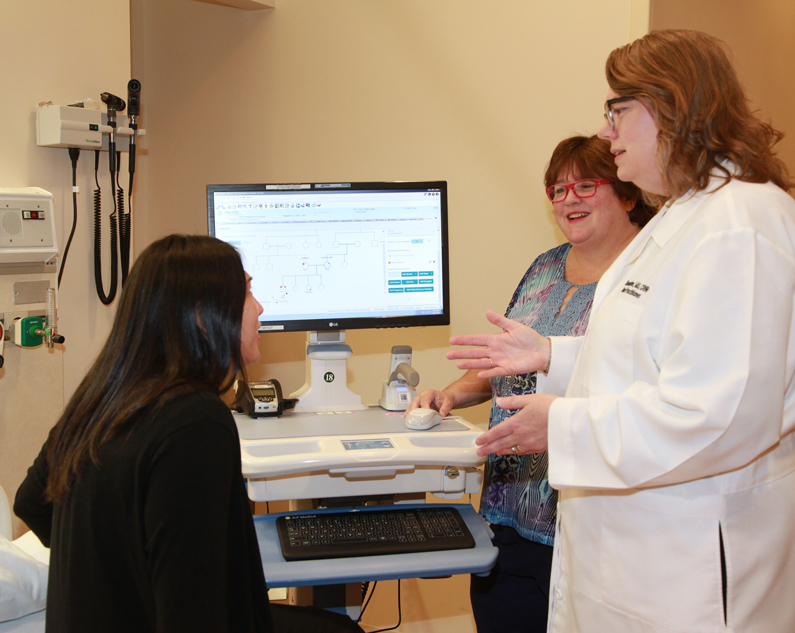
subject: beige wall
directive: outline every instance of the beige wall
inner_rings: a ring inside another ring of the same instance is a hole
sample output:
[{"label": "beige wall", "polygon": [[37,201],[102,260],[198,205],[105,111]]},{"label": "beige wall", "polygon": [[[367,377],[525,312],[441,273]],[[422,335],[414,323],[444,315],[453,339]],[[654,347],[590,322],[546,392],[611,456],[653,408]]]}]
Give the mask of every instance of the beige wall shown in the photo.
[{"label": "beige wall", "polygon": [[[0,186],[40,186],[54,193],[61,246],[71,223],[69,168],[65,150],[36,148],[33,110],[38,101],[69,103],[108,90],[124,96],[132,55],[133,74],[143,81],[143,125],[149,132],[141,147],[134,224],[136,251],[168,232],[205,232],[207,183],[312,180],[377,180],[442,178],[449,180],[453,321],[450,327],[419,330],[349,332],[355,356],[349,363],[350,383],[368,402],[377,399],[392,344],[411,344],[422,387],[442,387],[460,373],[444,357],[449,335],[483,330],[486,308],[502,309],[531,259],[560,240],[540,185],[545,163],[558,140],[573,133],[592,133],[599,127],[605,90],[603,63],[608,51],[643,34],[649,19],[648,0],[611,0],[596,7],[591,0],[518,1],[514,0],[276,0],[276,9],[250,12],[193,0],[136,0],[124,1],[73,0],[69,3],[0,1],[0,22],[3,26],[0,108],[6,118],[0,130]],[[12,495],[45,435],[106,336],[113,309],[102,308],[93,291],[88,204],[93,187],[91,157],[84,152],[80,160],[81,214],[61,291],[61,329],[68,341],[58,352],[11,350],[6,367],[0,371],[0,482]],[[791,130],[792,80],[784,63],[792,58],[793,4],[787,1],[669,1],[652,3],[654,26],[687,26],[712,32],[730,42],[753,97],[778,127]],[[409,581],[411,606],[401,630],[472,630],[463,578],[448,581]],[[289,392],[303,383],[303,334],[275,334],[262,337],[263,359],[252,373],[256,377],[277,377]],[[371,621],[389,625],[396,621],[382,593],[371,607]],[[43,362],[62,384],[41,386]],[[485,423],[488,410],[483,406],[467,414],[474,422]]]},{"label": "beige wall", "polygon": [[[96,101],[103,90],[125,95],[130,66],[129,9],[127,1],[72,0],[67,2],[1,0],[0,5],[0,60],[0,109],[3,119],[0,129],[0,187],[40,187],[54,194],[57,238],[63,249],[72,223],[71,166],[67,150],[36,147],[35,106],[44,100],[63,105],[90,97]],[[0,371],[0,482],[11,499],[64,405],[64,395],[72,392],[106,336],[113,310],[100,305],[93,288],[90,203],[93,186],[93,153],[83,152],[78,163],[78,184],[81,188],[78,224],[61,285],[59,300],[59,327],[67,342],[51,351],[44,348],[24,350],[5,343],[5,366]],[[0,296],[0,313],[13,308],[11,296]],[[15,520],[16,535],[23,527]]]},{"label": "beige wall", "polygon": [[[450,335],[484,330],[486,309],[503,310],[524,271],[537,255],[561,241],[542,188],[543,169],[557,141],[573,133],[594,133],[601,124],[606,87],[602,67],[609,51],[646,31],[648,2],[610,1],[610,11],[595,10],[591,0],[533,2],[462,0],[277,0],[275,9],[249,12],[205,2],[178,0],[132,0],[133,72],[141,80],[148,150],[137,194],[142,213],[136,218],[135,235],[138,248],[171,231],[206,232],[206,185],[211,183],[441,179],[449,181],[452,321],[450,327],[347,332],[354,354],[348,365],[350,386],[370,403],[378,399],[392,344],[411,344],[422,387],[443,387],[461,373],[445,357]],[[466,576],[443,580],[409,580],[403,586],[403,631],[474,631]],[[305,334],[262,335],[262,360],[250,373],[256,378],[278,378],[288,394],[303,384]],[[395,582],[381,585],[365,619],[372,627],[395,624]],[[488,406],[466,412],[471,421],[487,423]]]},{"label": "beige wall", "polygon": [[[200,2],[177,0],[133,0],[133,70],[144,83],[144,114],[149,152],[137,197],[146,214],[136,220],[135,235],[139,247],[171,231],[206,232],[205,185],[212,183],[303,181],[444,179],[449,181],[453,319],[450,327],[388,331],[348,331],[354,356],[349,362],[349,384],[369,402],[377,400],[388,369],[388,352],[393,344],[411,344],[422,387],[443,387],[460,373],[444,356],[449,335],[483,330],[485,309],[503,310],[523,272],[536,255],[561,241],[541,186],[544,167],[556,142],[573,133],[594,133],[600,124],[605,90],[603,64],[608,51],[630,40],[633,24],[645,25],[646,2],[611,1],[611,11],[594,11],[590,0],[535,2],[456,0],[339,0],[332,2],[278,0],[276,9],[251,12]],[[304,334],[268,334],[261,343],[263,361],[252,371],[255,377],[276,377],[289,393],[303,384]],[[485,423],[487,412],[483,406],[471,417]],[[588,15],[588,20],[569,19],[577,14]]]},{"label": "beige wall", "polygon": [[792,71],[792,63],[795,58],[795,3],[790,0],[756,0],[752,3],[745,0],[650,0],[650,29],[680,28],[704,31],[722,39],[731,49],[736,67],[752,104],[759,111],[762,118],[784,133],[785,137],[779,146],[779,154],[788,166],[791,176],[795,176],[795,75]]}]

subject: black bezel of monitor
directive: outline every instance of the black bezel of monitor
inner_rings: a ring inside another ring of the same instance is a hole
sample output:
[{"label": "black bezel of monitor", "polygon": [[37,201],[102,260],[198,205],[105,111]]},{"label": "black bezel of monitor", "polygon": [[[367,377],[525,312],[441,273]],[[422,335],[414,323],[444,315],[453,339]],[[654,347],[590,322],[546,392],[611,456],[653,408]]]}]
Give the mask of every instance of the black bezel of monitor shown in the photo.
[{"label": "black bezel of monitor", "polygon": [[441,314],[423,314],[384,316],[350,317],[329,316],[328,318],[304,319],[268,320],[264,311],[260,318],[260,332],[319,331],[339,331],[343,330],[437,326],[450,325],[448,214],[447,181],[424,181],[410,182],[399,181],[391,182],[288,183],[234,184],[221,184],[207,185],[208,223],[208,235],[216,236],[214,198],[215,193],[234,192],[238,193],[306,191],[368,191],[381,190],[440,191],[441,231],[441,274],[443,283],[442,292],[443,305]]}]

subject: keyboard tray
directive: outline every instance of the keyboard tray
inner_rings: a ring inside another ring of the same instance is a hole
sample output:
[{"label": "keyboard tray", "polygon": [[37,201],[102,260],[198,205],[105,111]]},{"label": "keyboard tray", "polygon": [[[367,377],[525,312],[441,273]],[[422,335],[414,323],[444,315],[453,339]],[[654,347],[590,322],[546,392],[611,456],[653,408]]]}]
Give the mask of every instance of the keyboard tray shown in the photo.
[{"label": "keyboard tray", "polygon": [[382,506],[377,509],[354,509],[347,511],[289,515],[280,516],[275,521],[283,558],[287,561],[310,560],[465,549],[475,547],[475,541],[457,509],[453,507],[419,508],[402,508],[398,506],[386,508]]}]

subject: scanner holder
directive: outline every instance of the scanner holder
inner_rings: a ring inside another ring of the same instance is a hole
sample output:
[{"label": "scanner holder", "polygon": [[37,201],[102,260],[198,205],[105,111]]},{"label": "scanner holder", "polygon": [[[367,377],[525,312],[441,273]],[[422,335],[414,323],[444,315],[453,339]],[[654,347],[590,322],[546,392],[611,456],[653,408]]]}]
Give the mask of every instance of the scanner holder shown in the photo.
[{"label": "scanner holder", "polygon": [[411,346],[393,346],[391,355],[390,372],[389,378],[382,386],[382,392],[379,404],[383,409],[394,411],[405,411],[411,402],[416,396],[415,388],[419,382],[419,374],[411,367],[412,351]]}]

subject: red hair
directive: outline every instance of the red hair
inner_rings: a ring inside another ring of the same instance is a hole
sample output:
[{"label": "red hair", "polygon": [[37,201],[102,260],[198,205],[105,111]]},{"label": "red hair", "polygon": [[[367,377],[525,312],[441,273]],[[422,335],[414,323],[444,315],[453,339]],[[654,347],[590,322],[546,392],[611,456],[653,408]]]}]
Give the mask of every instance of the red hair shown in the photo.
[{"label": "red hair", "polygon": [[775,154],[774,147],[784,135],[751,113],[746,95],[726,52],[724,43],[706,33],[684,30],[653,31],[644,37],[612,52],[605,63],[608,85],[618,96],[634,96],[650,110],[658,129],[658,163],[669,198],[678,198],[690,190],[699,191],[707,187],[711,176],[716,172],[727,180],[734,178],[748,182],[772,182],[788,192],[791,184],[786,166]]}]

